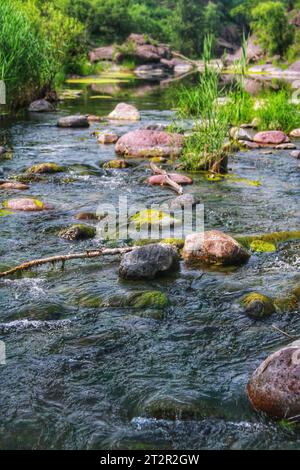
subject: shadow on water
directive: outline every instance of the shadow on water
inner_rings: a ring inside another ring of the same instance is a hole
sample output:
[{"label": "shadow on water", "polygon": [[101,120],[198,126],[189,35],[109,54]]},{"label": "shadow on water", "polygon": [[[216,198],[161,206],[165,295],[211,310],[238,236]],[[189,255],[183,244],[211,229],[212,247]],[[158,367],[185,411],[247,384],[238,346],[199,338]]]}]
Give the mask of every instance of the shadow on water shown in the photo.
[{"label": "shadow on water", "polygon": [[[63,272],[58,266],[43,268],[19,278],[0,282],[0,339],[6,343],[6,365],[1,367],[1,409],[0,448],[128,449],[299,448],[300,436],[253,412],[248,403],[245,388],[249,375],[269,353],[287,341],[271,328],[273,323],[295,335],[300,331],[299,310],[258,322],[247,318],[241,310],[239,301],[243,295],[254,290],[271,295],[284,294],[299,283],[299,242],[288,242],[275,253],[254,255],[246,266],[233,271],[198,271],[181,264],[180,272],[170,277],[149,282],[125,282],[118,279],[118,261],[114,259],[69,263]],[[0,163],[6,178],[37,163],[51,161],[68,167],[66,173],[32,184],[28,193],[54,205],[55,210],[44,214],[19,214],[0,218],[0,266],[13,265],[28,259],[96,247],[98,240],[71,244],[57,237],[58,230],[75,222],[74,215],[80,211],[95,211],[100,203],[117,203],[120,195],[127,196],[131,203],[146,204],[173,199],[173,192],[163,188],[150,188],[143,183],[150,173],[147,162],[141,161],[129,169],[104,171],[99,166],[114,157],[114,147],[98,145],[92,131],[108,127],[106,123],[93,123],[90,129],[78,130],[59,129],[55,126],[58,116],[77,113],[107,115],[119,101],[129,101],[141,109],[142,123],[110,124],[109,128],[121,134],[151,123],[172,123],[174,113],[168,108],[165,88],[156,83],[127,81],[110,84],[67,84],[65,88],[80,91],[79,95],[61,102],[57,114],[25,116],[17,120],[1,122],[1,134],[14,152]],[[284,151],[269,155],[256,151],[251,153],[240,153],[231,159],[232,172],[242,178],[261,181],[261,186],[251,186],[242,181],[209,182],[202,175],[194,176],[194,185],[186,189],[204,202],[206,228],[217,228],[233,234],[299,229],[299,171],[297,162]],[[132,293],[161,290],[170,301],[164,309],[134,307],[126,301]],[[1,191],[1,202],[12,195]]]}]

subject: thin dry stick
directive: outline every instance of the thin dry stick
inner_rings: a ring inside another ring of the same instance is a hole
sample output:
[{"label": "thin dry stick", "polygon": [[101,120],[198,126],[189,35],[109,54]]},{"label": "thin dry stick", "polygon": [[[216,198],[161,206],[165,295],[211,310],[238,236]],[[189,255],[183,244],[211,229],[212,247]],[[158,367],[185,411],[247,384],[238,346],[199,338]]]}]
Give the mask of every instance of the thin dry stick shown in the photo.
[{"label": "thin dry stick", "polygon": [[154,174],[156,174],[164,176],[164,180],[162,184],[163,185],[167,185],[171,187],[173,189],[180,195],[184,194],[183,193],[183,188],[171,178],[171,177],[166,171],[159,168],[152,162],[150,162],[150,166]]},{"label": "thin dry stick", "polygon": [[76,253],[65,255],[59,255],[46,258],[38,259],[23,263],[9,270],[4,272],[0,272],[0,278],[3,278],[9,276],[18,272],[22,272],[32,268],[51,263],[61,262],[64,263],[67,261],[77,259],[90,259],[95,258],[106,255],[110,255],[123,254],[127,253],[131,251],[137,247],[124,247],[126,248],[106,249],[93,250],[83,253]]},{"label": "thin dry stick", "polygon": [[290,335],[279,328],[275,325],[272,325],[272,328],[285,336],[292,340],[297,340],[298,338],[298,337]]}]

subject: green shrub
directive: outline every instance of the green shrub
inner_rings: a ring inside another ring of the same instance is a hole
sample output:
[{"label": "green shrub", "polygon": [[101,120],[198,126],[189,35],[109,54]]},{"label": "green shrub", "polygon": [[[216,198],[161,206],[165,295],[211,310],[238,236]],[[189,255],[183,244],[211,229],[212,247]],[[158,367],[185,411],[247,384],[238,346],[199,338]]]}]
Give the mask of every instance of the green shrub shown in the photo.
[{"label": "green shrub", "polygon": [[288,48],[292,44],[294,37],[294,28],[289,23],[288,18],[284,4],[278,1],[267,1],[259,4],[251,11],[252,21],[252,27],[253,31],[257,36],[263,48],[272,55],[273,54],[277,54],[284,55]]}]

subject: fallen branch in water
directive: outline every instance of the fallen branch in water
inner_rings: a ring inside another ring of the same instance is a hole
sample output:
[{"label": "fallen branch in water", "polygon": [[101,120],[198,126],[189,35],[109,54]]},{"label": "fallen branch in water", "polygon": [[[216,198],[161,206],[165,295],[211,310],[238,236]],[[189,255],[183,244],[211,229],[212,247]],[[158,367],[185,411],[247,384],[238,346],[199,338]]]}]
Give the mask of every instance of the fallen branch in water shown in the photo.
[{"label": "fallen branch in water", "polygon": [[131,251],[137,247],[127,247],[123,248],[107,249],[104,248],[96,250],[91,250],[84,253],[76,253],[65,255],[60,255],[44,258],[38,259],[23,263],[11,269],[4,272],[0,272],[0,278],[6,277],[16,273],[25,271],[35,267],[41,266],[47,264],[54,264],[58,262],[62,262],[63,266],[66,261],[78,259],[91,259],[107,255],[125,254]]},{"label": "fallen branch in water", "polygon": [[294,341],[295,340],[300,339],[296,336],[293,336],[285,332],[279,328],[275,325],[272,325],[272,328],[283,335]]},{"label": "fallen branch in water", "polygon": [[184,194],[183,193],[183,188],[170,177],[166,171],[159,168],[152,162],[150,162],[150,167],[154,174],[156,174],[164,176],[164,181],[162,185],[168,185],[180,195]]}]

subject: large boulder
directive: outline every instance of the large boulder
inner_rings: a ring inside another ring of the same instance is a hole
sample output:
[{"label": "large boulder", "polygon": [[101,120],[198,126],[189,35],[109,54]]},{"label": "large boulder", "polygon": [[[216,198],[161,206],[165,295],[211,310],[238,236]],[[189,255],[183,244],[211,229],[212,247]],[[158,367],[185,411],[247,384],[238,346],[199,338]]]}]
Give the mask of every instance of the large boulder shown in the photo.
[{"label": "large boulder", "polygon": [[253,139],[254,141],[255,142],[263,145],[267,144],[268,145],[278,145],[280,144],[289,142],[289,138],[288,137],[284,132],[280,131],[267,131],[263,132],[260,132],[255,135]]},{"label": "large boulder", "polygon": [[[246,57],[247,63],[253,63],[258,61],[263,57],[264,53],[264,52],[261,46],[259,45],[258,40],[255,36],[251,36],[248,40],[247,44],[247,48]],[[228,63],[232,63],[235,61],[240,60],[243,54],[243,51],[242,46],[235,54],[227,56],[227,61]]]},{"label": "large boulder", "polygon": [[125,103],[119,103],[116,107],[108,116],[109,119],[114,120],[136,121],[140,120],[141,118],[140,114],[136,107],[132,105]]},{"label": "large boulder", "polygon": [[141,130],[131,131],[120,138],[116,145],[116,152],[120,154],[135,157],[167,157],[171,156],[178,157],[182,152],[184,140],[183,136],[179,134],[173,134],[161,131]]},{"label": "large boulder", "polygon": [[132,35],[131,33],[127,39],[127,42],[129,42],[133,43],[138,46],[145,45],[149,43],[148,39],[142,34],[138,34],[132,33]]},{"label": "large boulder", "polygon": [[50,206],[42,202],[37,199],[27,197],[29,198],[20,198],[10,199],[4,202],[3,204],[3,208],[17,211],[34,212],[38,212],[49,209],[51,207]]},{"label": "large boulder", "polygon": [[254,373],[249,382],[247,388],[249,398],[252,405],[256,410],[262,411],[273,417],[282,418],[289,418],[298,416],[300,413],[300,342],[299,340],[274,353],[267,358]]},{"label": "large boulder", "polygon": [[289,69],[288,70],[292,72],[300,72],[300,60],[299,60],[295,62],[289,67]]},{"label": "large boulder", "polygon": [[202,233],[194,233],[186,237],[183,253],[184,259],[189,262],[199,262],[205,264],[230,265],[239,265],[244,263],[249,260],[250,255],[237,241],[228,235],[218,230],[213,230]]},{"label": "large boulder", "polygon": [[48,101],[44,99],[39,99],[41,100],[37,100],[31,103],[28,109],[31,112],[43,113],[44,112],[54,112],[55,110],[54,106]]},{"label": "large boulder", "polygon": [[75,115],[73,116],[68,116],[60,118],[57,123],[57,126],[63,128],[86,128],[90,125],[88,120],[86,116],[80,115]]},{"label": "large boulder", "polygon": [[178,265],[178,254],[177,250],[174,246],[162,244],[151,244],[134,250],[124,255],[121,262],[119,270],[119,274],[121,278],[131,280],[149,280],[153,279],[159,275],[173,271]]},{"label": "large boulder", "polygon": [[108,46],[106,47],[100,47],[93,50],[89,53],[89,58],[90,62],[105,61],[113,61],[115,58],[116,52],[114,46]]},{"label": "large boulder", "polygon": [[139,61],[143,63],[152,62],[160,62],[161,58],[160,53],[159,55],[159,50],[157,47],[150,44],[145,45],[137,46],[136,51],[135,49],[134,55]]}]

